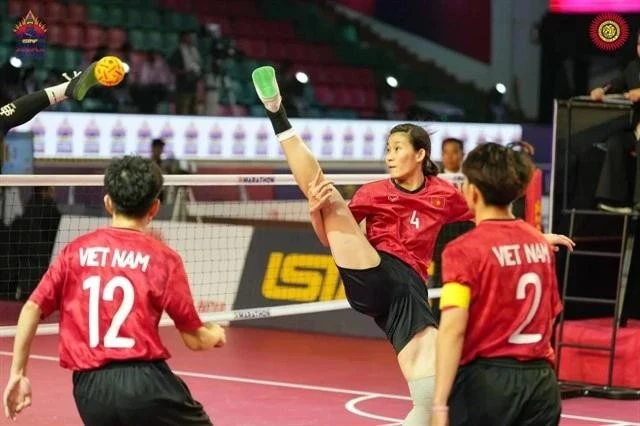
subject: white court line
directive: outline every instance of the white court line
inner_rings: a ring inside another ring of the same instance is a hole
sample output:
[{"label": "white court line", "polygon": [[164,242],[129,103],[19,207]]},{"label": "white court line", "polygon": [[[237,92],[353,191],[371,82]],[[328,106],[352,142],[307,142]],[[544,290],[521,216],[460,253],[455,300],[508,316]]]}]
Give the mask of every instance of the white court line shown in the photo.
[{"label": "white court line", "polygon": [[358,416],[387,422],[391,422],[397,425],[400,420],[392,418],[382,416],[362,411],[356,407],[357,404],[363,401],[375,398],[378,396],[368,395],[357,397],[350,400],[345,404],[345,409],[349,412]]},{"label": "white court line", "polygon": [[[406,396],[350,389],[339,388],[291,383],[285,382],[254,379],[231,376],[217,375],[185,371],[173,370],[175,374],[182,376],[207,379],[245,383],[306,390],[353,395],[361,396],[378,397],[391,399],[410,400],[410,397]],[[31,354],[30,359],[56,362],[60,361],[57,357]],[[6,356],[11,357],[13,353],[5,351],[0,351],[0,356]]]},{"label": "white court line", "polygon": [[[215,380],[271,386],[324,392],[362,396],[366,396],[370,398],[384,398],[400,400],[410,400],[410,397],[401,395],[380,393],[359,390],[319,386],[285,382],[254,379],[232,376],[228,376],[208,374],[174,370],[174,373],[182,376]],[[639,422],[629,422],[625,420],[621,420],[562,414],[562,418],[576,420],[581,420],[593,422],[605,423],[609,426],[640,426]],[[56,362],[60,361],[57,357],[40,355],[30,355],[30,359]],[[12,352],[0,351],[0,356],[12,357]],[[394,422],[397,419],[387,419]]]}]

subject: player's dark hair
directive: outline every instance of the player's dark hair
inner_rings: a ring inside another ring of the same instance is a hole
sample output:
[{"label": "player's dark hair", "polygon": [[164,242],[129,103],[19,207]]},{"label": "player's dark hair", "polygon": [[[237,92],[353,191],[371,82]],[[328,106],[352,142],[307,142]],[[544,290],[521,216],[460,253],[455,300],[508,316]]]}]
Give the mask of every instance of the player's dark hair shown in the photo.
[{"label": "player's dark hair", "polygon": [[495,143],[486,143],[476,147],[467,156],[462,165],[462,171],[470,183],[476,186],[482,194],[487,205],[505,207],[523,195],[533,175],[534,167],[532,160],[527,154]]},{"label": "player's dark hair", "polygon": [[390,135],[397,133],[406,133],[410,142],[415,150],[419,152],[420,148],[425,150],[426,154],[422,164],[423,172],[425,176],[436,176],[439,172],[439,167],[430,159],[431,149],[431,142],[429,134],[424,128],[410,123],[398,124],[390,130]]},{"label": "player's dark hair", "polygon": [[443,140],[442,145],[442,150],[444,150],[444,147],[448,144],[456,144],[458,145],[461,152],[464,152],[464,144],[462,140],[455,138],[447,138]]},{"label": "player's dark hair", "polygon": [[158,197],[163,185],[163,179],[162,172],[156,163],[151,160],[137,156],[125,156],[112,162],[107,169],[104,176],[104,186],[107,193],[111,198],[115,211],[128,217],[139,218],[143,217],[147,214],[153,203]]}]

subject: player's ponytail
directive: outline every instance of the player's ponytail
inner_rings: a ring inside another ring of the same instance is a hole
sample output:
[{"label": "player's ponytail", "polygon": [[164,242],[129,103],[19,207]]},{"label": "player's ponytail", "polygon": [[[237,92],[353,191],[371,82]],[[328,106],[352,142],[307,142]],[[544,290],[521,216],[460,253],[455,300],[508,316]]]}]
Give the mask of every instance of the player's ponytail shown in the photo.
[{"label": "player's ponytail", "polygon": [[431,143],[429,133],[423,128],[414,124],[408,123],[395,126],[391,129],[390,134],[399,133],[403,133],[407,134],[412,145],[417,152],[421,149],[425,149],[425,157],[422,164],[422,171],[425,176],[436,176],[439,172],[439,167],[430,159],[431,147]]}]

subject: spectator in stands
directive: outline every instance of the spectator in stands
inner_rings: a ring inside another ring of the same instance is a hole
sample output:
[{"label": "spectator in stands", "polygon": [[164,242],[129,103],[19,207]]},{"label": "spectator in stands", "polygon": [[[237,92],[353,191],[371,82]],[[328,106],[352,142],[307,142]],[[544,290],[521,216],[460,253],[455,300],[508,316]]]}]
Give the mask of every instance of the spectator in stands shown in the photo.
[{"label": "spectator in stands", "polygon": [[631,214],[633,210],[640,211],[640,30],[636,35],[636,58],[627,65],[623,73],[604,86],[595,88],[590,93],[591,99],[595,101],[602,101],[606,93],[617,94],[623,93],[625,98],[634,103],[634,118],[630,127],[622,131],[611,135],[606,142],[606,153],[596,192],[596,197],[599,209],[624,214]]},{"label": "spectator in stands", "polygon": [[32,196],[26,204],[23,214],[13,221],[10,232],[11,251],[14,262],[12,269],[15,275],[14,280],[16,287],[16,299],[24,300],[31,294],[46,271],[50,262],[61,217],[61,213],[56,204],[53,187],[35,187]]},{"label": "spectator in stands", "polygon": [[464,144],[462,140],[455,138],[448,138],[443,140],[441,149],[442,155],[442,169],[443,173],[461,173],[461,169],[464,157]]},{"label": "spectator in stands", "polygon": [[156,113],[158,104],[166,100],[171,82],[171,74],[167,63],[162,55],[155,51],[151,50],[146,53],[145,60],[138,69],[133,70],[134,77],[131,86],[131,91],[134,101],[138,106],[139,112],[146,114]]},{"label": "spectator in stands", "polygon": [[176,113],[182,115],[195,115],[197,112],[197,89],[203,73],[202,66],[202,60],[195,41],[195,35],[190,32],[183,32],[180,36],[180,43],[178,48],[170,58],[170,65],[175,76],[175,85]]}]

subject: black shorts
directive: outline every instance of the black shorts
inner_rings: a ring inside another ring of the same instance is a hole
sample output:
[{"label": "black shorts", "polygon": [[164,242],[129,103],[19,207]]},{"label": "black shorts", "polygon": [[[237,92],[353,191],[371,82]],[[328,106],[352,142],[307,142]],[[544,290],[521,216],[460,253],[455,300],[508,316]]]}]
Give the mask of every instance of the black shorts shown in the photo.
[{"label": "black shorts", "polygon": [[560,390],[554,370],[546,361],[537,361],[521,362],[514,359],[480,359],[460,368],[456,377],[449,401],[449,414],[450,426],[555,426],[559,424],[561,412]]},{"label": "black shorts", "polygon": [[86,426],[142,426],[146,425],[163,426],[210,426],[212,423],[201,404],[193,399],[186,384],[172,372],[165,361],[128,361],[126,362],[115,362],[91,371],[74,372],[73,377],[74,396],[80,416]]},{"label": "black shorts", "polygon": [[338,267],[344,285],[346,297],[353,309],[363,314],[373,317],[376,323],[385,333],[397,353],[419,332],[429,326],[436,327],[437,323],[428,302],[428,294],[426,284],[412,268],[397,258],[385,252],[379,252],[382,261],[377,267],[361,270],[349,269]]}]

